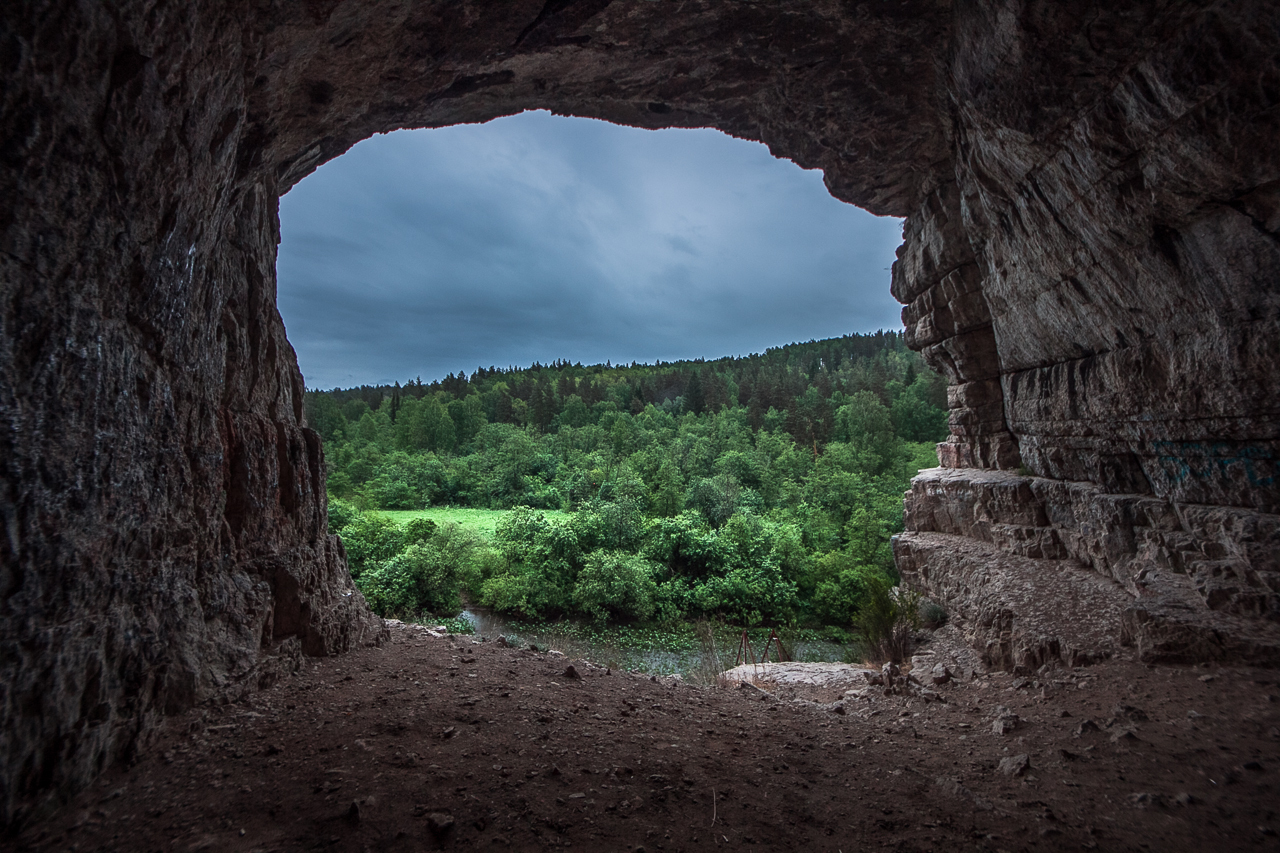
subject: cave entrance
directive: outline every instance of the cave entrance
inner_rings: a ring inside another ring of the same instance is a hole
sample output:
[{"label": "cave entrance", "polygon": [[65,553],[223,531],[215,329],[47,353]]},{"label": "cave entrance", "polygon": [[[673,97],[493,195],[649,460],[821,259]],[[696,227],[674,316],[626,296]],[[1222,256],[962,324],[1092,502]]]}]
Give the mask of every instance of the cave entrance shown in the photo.
[{"label": "cave entrance", "polygon": [[[410,511],[446,506],[481,512],[528,502],[539,509],[580,504],[579,484],[564,476],[534,497],[494,496],[488,487],[440,490],[417,470],[427,454],[451,471],[463,456],[482,466],[503,452],[480,433],[485,426],[525,426],[542,445],[564,438],[559,411],[553,425],[535,422],[540,398],[512,388],[519,413],[502,412],[491,383],[466,373],[492,365],[650,363],[747,355],[799,342],[873,333],[899,325],[899,305],[888,292],[889,269],[900,241],[901,219],[875,216],[831,197],[819,173],[772,156],[764,146],[708,129],[645,130],[533,111],[482,124],[380,135],[324,165],[282,198],[277,300],[308,387],[335,390],[308,394],[308,423],[325,441],[330,497],[407,522]],[[418,439],[396,417],[403,406],[412,418],[435,399],[454,417],[454,440]],[[650,403],[669,415],[682,413],[684,396],[667,375],[660,386],[616,405],[629,416]],[[555,409],[579,403],[591,425],[608,420],[596,408],[612,400],[565,401],[580,376],[552,381]],[[801,642],[807,656],[840,661],[847,649],[817,636]],[[343,533],[354,575],[366,570],[363,544]],[[632,656],[627,667],[670,664],[665,654]],[[745,413],[750,395],[734,391],[726,404]],[[778,415],[764,427],[780,430],[788,407],[777,394]],[[753,470],[739,474],[754,495],[764,488]],[[382,615],[403,615],[375,596],[371,602]],[[332,529],[347,520],[346,508],[330,516]],[[691,653],[678,659],[684,671],[697,665]],[[477,404],[469,416],[455,411],[462,403]],[[388,462],[398,451],[411,459]],[[539,632],[525,639],[545,644]]]}]

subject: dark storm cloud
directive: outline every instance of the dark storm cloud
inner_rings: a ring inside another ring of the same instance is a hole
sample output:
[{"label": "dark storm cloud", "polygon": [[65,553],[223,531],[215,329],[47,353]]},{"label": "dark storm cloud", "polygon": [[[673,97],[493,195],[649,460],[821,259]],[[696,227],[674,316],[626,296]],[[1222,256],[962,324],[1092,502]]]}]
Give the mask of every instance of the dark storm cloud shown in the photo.
[{"label": "dark storm cloud", "polygon": [[799,340],[898,327],[900,308],[888,294],[889,268],[902,231],[899,220],[878,218],[830,198],[819,175],[771,157],[764,147],[708,130],[643,131],[594,121],[528,113],[480,125],[397,133],[364,141],[296,186],[282,201],[278,303],[308,385],[317,388],[433,378],[482,365],[521,365],[560,358],[587,363],[645,361],[743,354]]}]

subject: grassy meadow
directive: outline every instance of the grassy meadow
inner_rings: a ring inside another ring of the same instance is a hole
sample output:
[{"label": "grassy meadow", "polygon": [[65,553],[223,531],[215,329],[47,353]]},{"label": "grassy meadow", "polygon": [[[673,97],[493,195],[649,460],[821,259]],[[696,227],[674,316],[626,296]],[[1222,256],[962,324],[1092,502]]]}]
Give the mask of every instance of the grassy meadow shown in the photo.
[{"label": "grassy meadow", "polygon": [[[380,514],[386,516],[397,524],[402,525],[411,519],[426,518],[440,524],[448,522],[475,533],[488,540],[492,539],[498,522],[509,510],[500,510],[458,507],[431,507],[431,508],[411,510],[377,510]],[[541,513],[549,519],[564,520],[568,514],[560,511],[542,510]]]}]

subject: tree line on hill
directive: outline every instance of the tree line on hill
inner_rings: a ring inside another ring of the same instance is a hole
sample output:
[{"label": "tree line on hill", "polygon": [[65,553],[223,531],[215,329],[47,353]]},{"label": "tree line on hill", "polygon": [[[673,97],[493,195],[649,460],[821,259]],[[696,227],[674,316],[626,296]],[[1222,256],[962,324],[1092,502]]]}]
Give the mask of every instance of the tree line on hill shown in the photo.
[{"label": "tree line on hill", "polygon": [[[437,382],[307,392],[307,420],[326,442],[331,529],[342,536],[356,582],[380,612],[401,615],[456,610],[460,597],[527,617],[585,616],[600,620],[645,621],[711,616],[746,625],[796,623],[849,625],[875,595],[883,597],[895,580],[888,538],[902,527],[902,493],[919,468],[936,466],[935,444],[947,435],[945,383],[892,331],[782,346],[748,357],[671,363],[586,366],[564,362],[446,376]],[[400,527],[376,512],[438,505],[509,509],[491,541],[422,520]]]}]

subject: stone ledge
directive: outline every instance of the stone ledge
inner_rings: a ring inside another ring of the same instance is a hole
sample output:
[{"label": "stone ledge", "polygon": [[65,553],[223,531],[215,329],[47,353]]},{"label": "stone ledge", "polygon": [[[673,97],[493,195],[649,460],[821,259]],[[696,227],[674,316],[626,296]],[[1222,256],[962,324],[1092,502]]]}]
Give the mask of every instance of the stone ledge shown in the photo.
[{"label": "stone ledge", "polygon": [[966,632],[988,666],[1002,670],[1022,666],[1033,668],[1056,661],[1075,667],[1111,657],[1122,644],[1121,615],[1133,599],[1120,586],[1071,560],[1034,559],[1010,554],[992,545],[961,536],[927,532],[907,532],[894,538],[893,545],[897,566],[908,584],[943,602],[964,621]]},{"label": "stone ledge", "polygon": [[[1280,553],[1280,517],[1242,509],[1175,504],[1147,496],[1110,494],[1089,483],[1055,481],[1007,471],[939,468],[922,471],[907,496],[906,533],[895,541],[895,555],[903,575],[972,622],[971,632],[992,666],[1013,666],[1055,648],[1054,642],[1027,641],[1028,624],[1039,624],[1037,596],[1069,601],[1076,583],[1110,582],[1125,598],[1122,608],[1080,613],[1074,618],[1095,623],[1151,662],[1241,661],[1256,665],[1280,666],[1280,597],[1275,590]],[[1088,646],[1058,642],[1065,649]]]},{"label": "stone ledge", "polygon": [[939,468],[922,471],[913,481],[906,500],[906,527],[910,531],[946,533],[986,542],[1008,552],[1036,558],[1069,558],[1116,581],[1136,596],[1145,594],[1155,576],[1174,575],[1186,577],[1201,607],[1247,619],[1280,621],[1280,517],[1247,509],[1175,503],[1145,495],[1108,493],[1093,483],[1044,479],[1005,471]]}]

